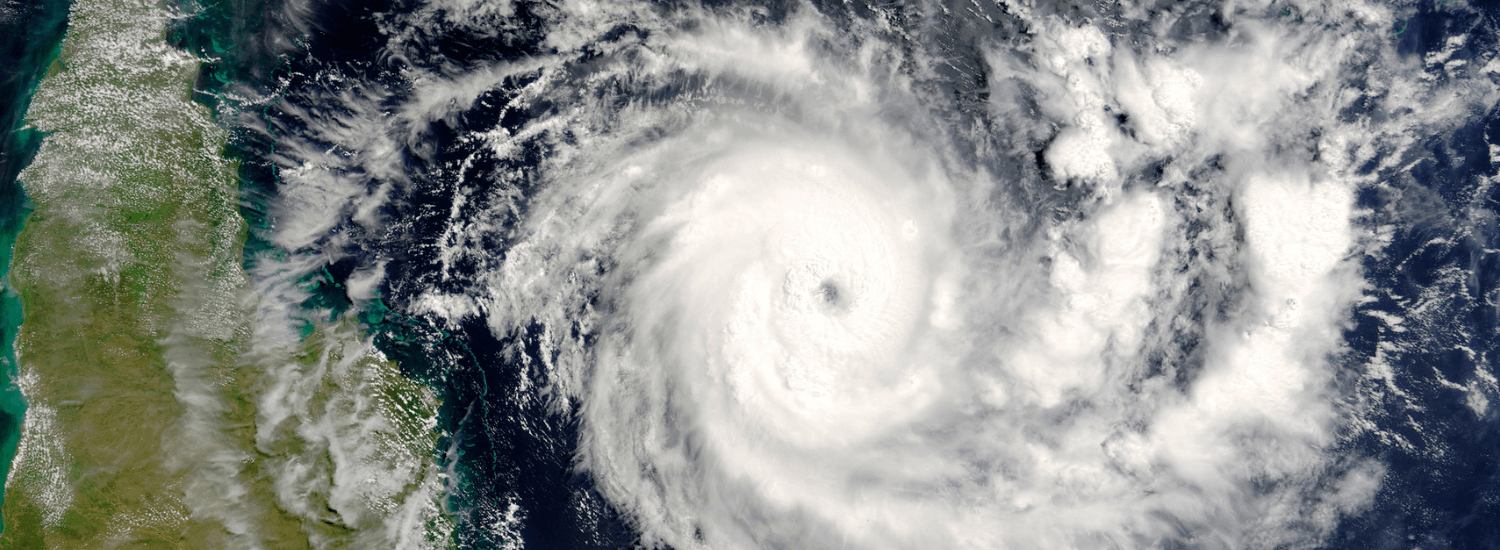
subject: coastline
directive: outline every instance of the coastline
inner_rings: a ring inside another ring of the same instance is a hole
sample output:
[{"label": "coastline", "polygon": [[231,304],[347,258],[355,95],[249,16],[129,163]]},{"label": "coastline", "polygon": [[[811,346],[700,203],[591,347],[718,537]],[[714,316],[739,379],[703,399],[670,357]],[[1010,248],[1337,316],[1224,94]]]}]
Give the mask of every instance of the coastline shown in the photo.
[{"label": "coastline", "polygon": [[[9,275],[17,237],[23,230],[32,205],[18,176],[39,150],[46,133],[26,127],[26,114],[36,89],[60,53],[71,0],[55,0],[31,5],[28,11],[16,14],[10,20],[0,20],[0,31],[22,38],[10,42],[6,50],[0,52],[6,63],[23,69],[9,75],[0,85],[0,122],[6,132],[0,144],[0,478],[9,480],[10,467],[19,443],[26,405],[18,384],[19,372],[15,343],[23,319],[21,298],[11,284]],[[4,503],[5,489],[0,487],[0,506]],[[0,533],[4,532],[4,522],[0,519]]]}]

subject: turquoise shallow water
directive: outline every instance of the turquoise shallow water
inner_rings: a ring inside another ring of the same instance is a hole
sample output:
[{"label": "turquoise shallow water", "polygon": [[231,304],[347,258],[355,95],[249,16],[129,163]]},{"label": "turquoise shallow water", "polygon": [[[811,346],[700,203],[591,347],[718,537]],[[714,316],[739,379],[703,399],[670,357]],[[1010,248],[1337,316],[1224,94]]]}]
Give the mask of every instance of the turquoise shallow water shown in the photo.
[{"label": "turquoise shallow water", "polygon": [[[22,318],[21,299],[10,284],[8,276],[16,237],[23,228],[31,207],[18,175],[34,156],[45,136],[42,132],[24,128],[25,115],[35,88],[59,51],[71,2],[67,0],[43,0],[23,5],[14,12],[0,15],[0,33],[13,38],[0,44],[0,63],[13,69],[0,74],[0,127],[7,131],[0,145],[0,288],[0,380],[4,381],[0,386],[0,479],[7,476],[19,439],[25,404],[17,383],[19,375],[14,343]],[[1,504],[4,490],[0,490]]]}]

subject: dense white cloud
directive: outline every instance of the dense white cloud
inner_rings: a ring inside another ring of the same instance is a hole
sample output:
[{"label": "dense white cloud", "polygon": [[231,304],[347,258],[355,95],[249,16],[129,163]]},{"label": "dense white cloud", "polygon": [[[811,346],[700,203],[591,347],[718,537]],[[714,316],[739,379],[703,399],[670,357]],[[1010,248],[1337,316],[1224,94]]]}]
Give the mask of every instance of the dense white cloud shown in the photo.
[{"label": "dense white cloud", "polygon": [[[549,14],[549,58],[452,75],[412,75],[420,92],[372,131],[397,141],[422,139],[416,128],[468,109],[484,92],[520,75],[534,76],[507,101],[517,110],[545,100],[562,106],[518,127],[465,135],[504,160],[542,139],[550,152],[531,169],[539,183],[523,201],[506,181],[454,186],[455,203],[439,252],[445,281],[454,262],[489,253],[474,243],[499,232],[508,238],[504,252],[483,259],[471,294],[436,288],[411,301],[416,311],[448,324],[480,316],[498,338],[535,338],[541,351],[518,359],[547,372],[559,414],[579,406],[583,434],[578,464],[650,542],[681,548],[826,547],[911,548],[1103,548],[1149,546],[1171,538],[1210,548],[1313,546],[1379,488],[1382,467],[1331,451],[1341,430],[1357,422],[1334,383],[1340,332],[1365,283],[1351,257],[1374,250],[1357,225],[1355,165],[1401,127],[1372,132],[1339,116],[1354,100],[1339,80],[1370,70],[1411,70],[1388,49],[1358,47],[1373,31],[1290,26],[1226,5],[1227,35],[1211,41],[1138,36],[1013,6],[1029,36],[985,50],[987,106],[1000,127],[1035,133],[1046,173],[1020,180],[995,177],[982,162],[965,162],[922,86],[939,60],[889,42],[882,20],[841,29],[806,7],[782,25],[759,25],[743,14],[695,12],[668,17],[649,7],[568,1]],[[317,199],[287,210],[286,246],[305,243],[334,205],[386,200],[343,187],[336,177],[292,171],[285,177]],[[623,23],[654,32],[616,34],[581,77],[568,57]],[[383,137],[347,158],[386,167]],[[1020,204],[1008,197],[1054,192],[1057,203]],[[1357,12],[1377,23],[1389,15],[1373,3]],[[332,133],[374,128],[348,122]]]}]

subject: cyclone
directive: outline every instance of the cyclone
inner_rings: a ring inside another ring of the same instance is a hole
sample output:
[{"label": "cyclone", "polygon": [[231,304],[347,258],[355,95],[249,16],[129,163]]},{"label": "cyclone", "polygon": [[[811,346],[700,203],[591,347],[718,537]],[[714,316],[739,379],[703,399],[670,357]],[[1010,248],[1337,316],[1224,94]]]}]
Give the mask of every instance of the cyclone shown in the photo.
[{"label": "cyclone", "polygon": [[[1060,186],[1056,208],[1077,218],[1050,219],[1014,194],[1028,186],[966,164],[932,113],[924,112],[886,44],[844,45],[872,62],[856,68],[818,54],[812,42],[839,42],[819,15],[799,11],[770,39],[734,16],[713,17],[706,28],[645,42],[664,56],[625,63],[621,71],[637,82],[681,70],[723,83],[675,100],[591,113],[592,136],[541,171],[546,182],[502,262],[483,276],[486,291],[474,310],[498,336],[541,322],[555,401],[576,412],[581,436],[575,462],[650,544],[676,548],[1118,547],[1185,536],[1231,547],[1264,537],[1286,543],[1317,538],[1329,523],[1289,531],[1266,527],[1264,514],[1310,514],[1326,523],[1359,504],[1379,465],[1335,460],[1322,450],[1340,422],[1330,404],[1327,343],[1303,333],[1336,320],[1342,297],[1315,295],[1322,286],[1354,275],[1337,261],[1349,246],[1348,195],[1337,184],[1253,167],[1226,191],[1247,206],[1229,212],[1249,218],[1252,248],[1235,269],[1276,280],[1265,303],[1307,304],[1277,330],[1245,325],[1246,336],[1215,337],[1214,357],[1183,386],[1146,360],[1169,342],[1173,276],[1160,270],[1165,240],[1186,225],[1163,194],[1145,187],[1113,188],[1091,145],[1087,123],[1060,133],[1046,152],[1052,171],[1088,190],[1080,196]],[[1086,66],[1105,59],[1107,45],[1091,30],[1058,27],[1053,62],[1068,92],[1087,92]],[[1314,479],[1334,489],[1299,506],[1277,506]],[[1148,68],[1193,87],[1197,70],[1158,64]],[[1300,217],[1304,203],[1332,211],[1307,221],[1263,221],[1264,215]],[[1162,118],[1190,125],[1195,114],[1166,111]],[[1258,495],[1256,479],[1286,488]],[[1282,203],[1283,191],[1310,200]],[[1163,137],[1157,147],[1187,146]]]},{"label": "cyclone", "polygon": [[[201,43],[206,68],[194,93],[230,132],[248,230],[239,296],[245,309],[242,397],[218,399],[208,375],[181,365],[179,397],[208,444],[172,455],[200,517],[223,519],[232,547],[274,547],[270,520],[297,522],[312,546],[740,549],[1361,548],[1410,542],[1489,497],[1450,494],[1457,465],[1488,471],[1447,451],[1486,444],[1495,398],[1493,314],[1493,123],[1500,84],[1494,13],[1464,6],[1377,2],[646,2],[425,0],[381,3],[296,2]],[[215,424],[226,410],[254,401],[244,424]],[[189,465],[212,459],[225,474],[212,479]]]},{"label": "cyclone", "polygon": [[933,355],[933,296],[940,293],[946,226],[931,202],[932,184],[893,168],[876,171],[877,159],[834,148],[744,145],[692,175],[684,195],[641,228],[639,240],[660,245],[648,251],[624,246],[624,263],[644,266],[620,292],[608,321],[619,329],[600,344],[585,413],[602,470],[641,490],[651,481],[637,477],[638,467],[703,485],[667,488],[676,506],[690,506],[707,492],[716,507],[732,506],[746,483],[778,506],[818,506],[819,492],[848,490],[838,479],[877,465],[858,460],[808,468],[809,464],[876,443],[921,417],[940,394],[945,361]]}]

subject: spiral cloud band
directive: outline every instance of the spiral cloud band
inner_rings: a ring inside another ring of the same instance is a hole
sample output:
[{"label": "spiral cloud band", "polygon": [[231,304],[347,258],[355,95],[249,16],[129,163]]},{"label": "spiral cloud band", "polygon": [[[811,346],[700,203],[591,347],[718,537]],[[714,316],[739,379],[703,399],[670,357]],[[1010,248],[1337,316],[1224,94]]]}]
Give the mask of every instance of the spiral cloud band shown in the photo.
[{"label": "spiral cloud band", "polygon": [[[410,99],[363,88],[337,91],[338,121],[293,112],[313,137],[278,141],[285,181],[276,244],[291,251],[318,241],[341,216],[368,233],[419,230],[381,226],[382,208],[407,196],[443,196],[440,236],[419,235],[434,257],[430,272],[405,266],[390,285],[411,314],[455,332],[479,324],[504,348],[500,368],[521,370],[515,402],[545,401],[555,416],[578,421],[574,465],[647,546],[678,548],[1284,548],[1318,546],[1345,517],[1369,506],[1385,475],[1379,460],[1335,449],[1368,428],[1370,384],[1343,364],[1341,335],[1366,285],[1358,258],[1378,255],[1382,241],[1355,200],[1410,125],[1444,126],[1469,107],[1455,98],[1409,119],[1349,120],[1356,99],[1319,84],[1374,66],[1406,71],[1390,48],[1357,46],[1365,30],[1281,26],[1249,8],[1229,6],[1216,13],[1233,27],[1194,34],[1202,12],[1119,8],[1120,29],[1021,2],[1006,3],[1004,41],[975,38],[919,23],[950,16],[936,6],[838,16],[808,4],[775,15],[762,8],[667,8],[621,3],[563,2],[545,17],[542,55],[472,66],[438,65],[406,73]],[[464,2],[441,2],[391,20],[391,58],[417,58],[425,31],[502,16]],[[1442,84],[1395,82],[1381,101],[1447,97]],[[410,181],[388,152],[399,148],[432,165]],[[381,285],[388,265],[373,261],[350,277],[364,289]],[[450,132],[459,153],[423,149],[424,138]],[[973,38],[975,56],[949,55],[943,41]],[[1353,15],[1373,26],[1391,15],[1372,3]],[[384,178],[378,188],[349,183],[353,173]],[[1120,37],[1153,35],[1150,48]]]},{"label": "spiral cloud band", "polygon": [[[554,334],[579,333],[556,341],[561,394],[579,403],[584,434],[579,464],[600,482],[604,494],[638,521],[646,539],[679,548],[842,547],[882,548],[1127,546],[1184,532],[1246,532],[1242,508],[1268,506],[1251,495],[1250,479],[1327,475],[1319,457],[1327,426],[1291,422],[1289,417],[1320,418],[1320,392],[1304,390],[1322,360],[1286,357],[1300,349],[1279,333],[1254,332],[1244,344],[1224,336],[1219,360],[1187,392],[1145,371],[1142,354],[1152,335],[1163,239],[1176,222],[1159,194],[1144,190],[1112,198],[1084,220],[1056,224],[1035,241],[1016,240],[1039,216],[988,198],[979,209],[960,204],[1006,183],[977,172],[950,179],[946,159],[903,128],[883,122],[859,97],[871,76],[837,71],[804,51],[778,50],[775,55],[802,60],[747,69],[760,81],[793,82],[790,102],[816,112],[793,124],[726,106],[680,121],[679,135],[644,148],[629,140],[603,139],[591,146],[605,151],[561,169],[535,219],[491,286],[495,296],[490,323],[502,335],[542,312]],[[1255,254],[1340,254],[1346,243],[1311,249],[1256,233],[1262,208],[1288,215],[1249,183],[1244,194]],[[1310,259],[1302,279],[1313,285],[1336,264]],[[645,108],[626,126],[673,121]],[[681,36],[686,42],[754,39],[730,31],[724,36]],[[1276,456],[1254,456],[1267,443],[1302,448]],[[1074,61],[1087,60],[1095,42],[1083,39]],[[1317,512],[1331,519],[1343,501],[1334,499]],[[1316,226],[1317,234],[1337,235],[1348,228]]]},{"label": "spiral cloud band", "polygon": [[[841,478],[861,462],[817,464],[826,458],[873,441],[916,418],[939,391],[937,366],[922,356],[923,333],[929,332],[936,250],[942,250],[941,221],[921,193],[921,182],[896,167],[878,172],[870,169],[876,162],[824,144],[804,143],[802,147],[740,145],[729,157],[712,161],[692,177],[684,196],[642,227],[638,239],[661,246],[628,252],[627,260],[648,265],[622,290],[617,311],[624,336],[603,344],[589,399],[591,434],[604,447],[624,452],[602,462],[612,468],[632,464],[684,479],[707,476],[679,499],[714,492],[710,483],[748,483],[759,494],[782,506],[819,506],[822,495],[847,491]],[[717,465],[714,471],[699,471],[695,459]],[[714,500],[744,498],[718,494]],[[634,412],[624,417],[615,406]]]}]

